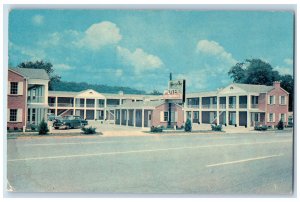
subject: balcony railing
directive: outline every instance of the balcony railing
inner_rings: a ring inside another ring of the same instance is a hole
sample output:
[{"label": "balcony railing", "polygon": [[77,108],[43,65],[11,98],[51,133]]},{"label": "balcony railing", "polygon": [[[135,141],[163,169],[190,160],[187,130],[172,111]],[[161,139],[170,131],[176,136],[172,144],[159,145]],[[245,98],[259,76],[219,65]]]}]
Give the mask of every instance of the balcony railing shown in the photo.
[{"label": "balcony railing", "polygon": [[97,107],[95,108],[104,108],[104,104],[99,104],[95,106]]},{"label": "balcony railing", "polygon": [[246,109],[247,108],[247,104],[239,104],[239,108]]},{"label": "balcony railing", "polygon": [[86,107],[89,108],[94,108],[95,106],[95,104],[86,104]]},{"label": "balcony railing", "polygon": [[57,105],[54,103],[48,103],[49,107],[55,107]]},{"label": "balcony railing", "polygon": [[251,108],[258,108],[258,104],[251,104]]},{"label": "balcony railing", "polygon": [[187,108],[199,108],[199,105],[189,104],[188,103]]},{"label": "balcony railing", "polygon": [[27,103],[31,104],[32,103],[44,103],[44,96],[31,96],[33,97],[29,96],[27,98]]},{"label": "balcony railing", "polygon": [[236,104],[229,104],[229,108],[231,109],[235,109],[236,108]]},{"label": "balcony railing", "polygon": [[107,107],[118,107],[120,105],[116,104],[107,104]]},{"label": "balcony railing", "polygon": [[219,108],[222,109],[226,109],[226,104],[219,104]]},{"label": "balcony railing", "polygon": [[202,104],[202,109],[216,109],[217,107],[217,105],[215,104],[204,104],[203,106]]},{"label": "balcony railing", "polygon": [[84,105],[85,104],[78,104],[78,103],[74,105],[77,107],[82,107],[83,109]]},{"label": "balcony railing", "polygon": [[57,103],[57,107],[73,107],[73,104],[71,103]]}]

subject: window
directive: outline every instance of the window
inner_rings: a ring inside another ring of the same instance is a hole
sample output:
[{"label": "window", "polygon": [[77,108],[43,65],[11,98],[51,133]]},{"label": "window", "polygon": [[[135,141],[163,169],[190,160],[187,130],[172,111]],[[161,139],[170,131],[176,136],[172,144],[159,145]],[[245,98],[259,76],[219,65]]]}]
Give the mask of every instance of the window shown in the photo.
[{"label": "window", "polygon": [[199,118],[198,115],[199,117],[199,112],[195,112],[197,111],[193,112],[193,117],[194,119],[198,119]]},{"label": "window", "polygon": [[164,112],[164,119],[163,119],[165,122],[168,121],[169,116],[168,118],[168,112]]},{"label": "window", "polygon": [[269,116],[269,122],[274,122],[274,113],[270,113]]},{"label": "window", "polygon": [[12,94],[17,95],[18,93],[18,82],[10,82],[10,94]]},{"label": "window", "polygon": [[274,96],[269,96],[269,104],[275,104],[275,96],[273,95]]},{"label": "window", "polygon": [[281,105],[285,105],[286,104],[285,101],[285,96],[280,96],[280,103]]},{"label": "window", "polygon": [[36,109],[32,109],[32,121],[35,122]]},{"label": "window", "polygon": [[286,121],[285,116],[285,114],[280,114],[280,117],[279,117],[281,121],[285,122]]},{"label": "window", "polygon": [[17,109],[10,109],[10,114],[9,121],[16,122],[17,120]]}]

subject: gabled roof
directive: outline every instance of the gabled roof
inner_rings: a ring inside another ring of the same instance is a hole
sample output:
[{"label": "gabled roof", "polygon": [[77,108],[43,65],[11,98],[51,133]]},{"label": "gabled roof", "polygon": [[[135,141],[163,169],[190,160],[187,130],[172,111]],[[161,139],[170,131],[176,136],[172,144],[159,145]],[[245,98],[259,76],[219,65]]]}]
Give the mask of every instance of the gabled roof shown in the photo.
[{"label": "gabled roof", "polygon": [[30,79],[36,79],[49,80],[49,76],[48,75],[44,69],[40,69],[26,68],[9,68],[9,70],[11,70],[20,74],[21,75]]},{"label": "gabled roof", "polygon": [[161,100],[157,101],[144,101],[130,102],[126,102],[118,107],[122,108],[154,108],[161,105],[165,103],[165,101]]},{"label": "gabled roof", "polygon": [[260,85],[246,84],[235,83],[232,85],[234,85],[246,91],[246,92],[257,93],[265,93],[273,89],[275,87],[273,86]]}]

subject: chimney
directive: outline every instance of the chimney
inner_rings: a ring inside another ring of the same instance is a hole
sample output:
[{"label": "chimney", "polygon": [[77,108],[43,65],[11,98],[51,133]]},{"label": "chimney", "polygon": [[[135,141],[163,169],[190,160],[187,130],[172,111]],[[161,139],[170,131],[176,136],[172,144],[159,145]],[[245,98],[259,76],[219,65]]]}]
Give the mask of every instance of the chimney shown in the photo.
[{"label": "chimney", "polygon": [[276,89],[280,88],[280,81],[275,81],[274,80],[273,85],[275,88]]}]

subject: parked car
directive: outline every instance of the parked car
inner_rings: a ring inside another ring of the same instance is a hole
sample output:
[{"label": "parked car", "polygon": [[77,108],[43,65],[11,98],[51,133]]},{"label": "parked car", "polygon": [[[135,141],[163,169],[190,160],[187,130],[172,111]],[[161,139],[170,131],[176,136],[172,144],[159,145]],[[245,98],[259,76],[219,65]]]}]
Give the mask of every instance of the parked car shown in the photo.
[{"label": "parked car", "polygon": [[47,119],[48,121],[52,121],[56,118],[55,114],[51,113],[47,113]]},{"label": "parked car", "polygon": [[61,129],[78,128],[82,127],[89,124],[88,123],[88,122],[81,117],[80,116],[68,115],[69,116],[60,117],[56,118],[53,124],[54,128],[57,129]]}]

